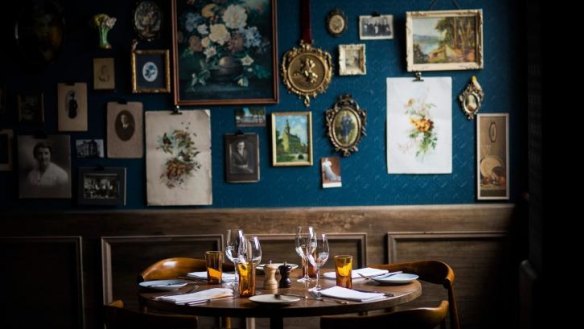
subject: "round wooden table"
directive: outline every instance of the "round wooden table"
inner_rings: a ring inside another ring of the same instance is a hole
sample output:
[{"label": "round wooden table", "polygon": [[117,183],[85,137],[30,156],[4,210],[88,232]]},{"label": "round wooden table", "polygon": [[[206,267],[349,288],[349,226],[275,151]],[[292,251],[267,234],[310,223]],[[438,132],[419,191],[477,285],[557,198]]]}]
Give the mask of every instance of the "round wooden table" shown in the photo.
[{"label": "round wooden table", "polygon": [[[283,329],[283,317],[303,317],[342,314],[364,312],[383,309],[389,309],[401,304],[409,302],[420,296],[422,292],[421,284],[416,280],[410,283],[401,285],[380,285],[371,280],[361,279],[353,279],[353,289],[365,290],[393,294],[393,296],[378,300],[366,302],[347,301],[324,297],[324,300],[316,300],[312,295],[308,293],[303,283],[296,282],[296,278],[292,278],[292,287],[278,289],[277,293],[285,295],[305,296],[298,302],[290,305],[270,304],[258,304],[246,298],[235,297],[212,300],[208,302],[192,305],[178,305],[168,302],[154,300],[158,296],[181,292],[143,292],[139,294],[142,304],[151,309],[180,314],[221,317],[233,317],[248,318],[252,317],[265,318],[270,318],[270,329]],[[257,286],[256,294],[272,294],[276,292],[262,289],[264,279],[263,275],[256,275]],[[198,291],[216,287],[220,285],[210,285],[205,281],[197,281]],[[326,288],[335,285],[335,280],[321,279],[321,287]],[[188,285],[181,290],[189,290],[193,285]]]}]

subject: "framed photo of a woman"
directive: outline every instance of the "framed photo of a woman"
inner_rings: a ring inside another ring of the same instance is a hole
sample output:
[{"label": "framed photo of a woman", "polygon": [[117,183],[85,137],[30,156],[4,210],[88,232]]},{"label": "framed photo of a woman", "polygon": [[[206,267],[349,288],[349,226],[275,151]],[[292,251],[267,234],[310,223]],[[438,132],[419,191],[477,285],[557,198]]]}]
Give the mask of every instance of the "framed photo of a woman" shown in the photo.
[{"label": "framed photo of a woman", "polygon": [[225,134],[225,178],[227,182],[232,183],[256,182],[260,180],[259,154],[259,139],[258,134],[254,133],[248,134]]}]

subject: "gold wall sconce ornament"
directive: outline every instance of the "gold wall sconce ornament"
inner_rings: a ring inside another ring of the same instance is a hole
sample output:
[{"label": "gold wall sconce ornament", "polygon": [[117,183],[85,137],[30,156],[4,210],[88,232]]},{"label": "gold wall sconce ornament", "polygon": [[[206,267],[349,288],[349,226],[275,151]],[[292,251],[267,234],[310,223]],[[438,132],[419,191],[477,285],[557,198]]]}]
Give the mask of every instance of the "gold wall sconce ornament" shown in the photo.
[{"label": "gold wall sconce ornament", "polygon": [[461,106],[462,110],[465,114],[469,120],[473,120],[475,115],[480,109],[484,96],[484,92],[481,87],[475,75],[471,76],[471,80],[463,92],[458,96]]},{"label": "gold wall sconce ornament", "polygon": [[310,0],[301,0],[301,15],[302,35],[300,43],[300,47],[295,47],[285,53],[282,60],[281,71],[283,81],[289,92],[296,94],[303,100],[306,107],[310,107],[310,97],[314,98],[320,93],[324,93],[332,80],[333,70],[332,56],[326,51],[312,47],[312,37],[310,19]]},{"label": "gold wall sconce ornament", "polygon": [[345,157],[350,156],[352,152],[359,151],[357,146],[366,133],[366,111],[359,108],[359,106],[350,94],[345,94],[338,97],[337,101],[332,108],[327,110],[325,114],[326,118],[327,130],[328,135],[336,151],[338,151]]}]

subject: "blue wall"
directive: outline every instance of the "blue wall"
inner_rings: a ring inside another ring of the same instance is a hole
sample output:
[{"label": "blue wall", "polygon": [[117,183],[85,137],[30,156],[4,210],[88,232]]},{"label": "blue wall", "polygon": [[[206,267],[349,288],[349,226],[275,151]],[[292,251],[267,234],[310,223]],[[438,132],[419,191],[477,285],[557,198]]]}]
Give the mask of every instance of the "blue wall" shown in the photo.
[{"label": "blue wall", "polygon": [[[468,0],[459,2],[464,9],[483,9],[484,25],[485,64],[483,70],[463,71],[425,72],[424,76],[452,76],[453,173],[440,175],[388,175],[386,159],[386,77],[412,77],[405,69],[405,11],[428,10],[429,0],[361,1],[347,0],[323,1],[313,0],[311,5],[313,32],[316,46],[330,51],[336,64],[338,44],[365,43],[367,48],[367,76],[338,76],[336,71],[328,91],[312,102],[313,123],[314,165],[310,167],[271,167],[270,133],[267,128],[244,128],[244,132],[258,132],[260,139],[261,181],[249,184],[229,184],[224,182],[224,160],[223,135],[236,132],[234,113],[237,106],[212,107],[212,144],[213,208],[250,207],[442,204],[468,204],[476,202],[476,124],[463,116],[456,98],[473,75],[477,75],[486,93],[482,112],[510,112],[511,202],[525,190],[525,93],[522,14],[519,6],[505,0],[489,1]],[[0,128],[13,128],[16,134],[31,134],[38,128],[21,126],[16,121],[16,93],[39,89],[45,95],[45,133],[57,133],[56,86],[57,82],[88,81],[89,131],[71,134],[72,149],[77,138],[105,138],[106,102],[120,99],[143,102],[145,111],[171,110],[173,103],[171,94],[130,94],[130,41],[133,37],[131,14],[134,1],[109,1],[65,0],[67,27],[64,47],[58,61],[39,73],[27,73],[18,62],[15,52],[5,52],[0,63],[0,80],[8,89],[8,113],[0,117]],[[321,157],[335,155],[326,133],[324,113],[341,93],[351,93],[362,108],[367,110],[367,135],[360,144],[358,152],[341,160],[343,188],[321,189],[319,161]],[[77,194],[77,167],[101,166],[127,167],[127,209],[146,208],[145,159],[77,159],[72,156],[73,196]],[[71,200],[38,200],[18,199],[17,176],[15,172],[0,172],[0,209],[28,210],[65,209],[91,209],[78,206],[75,197]],[[285,51],[297,45],[300,37],[299,18],[299,0],[278,1],[278,50],[280,59]],[[367,41],[358,39],[358,16],[375,12],[394,15],[395,38],[391,40]],[[116,57],[116,91],[92,91],[92,63],[93,57]],[[114,49],[108,51],[97,49],[97,34],[89,26],[90,17],[97,12],[105,12],[119,19],[109,36]],[[325,17],[334,7],[343,10],[349,18],[349,29],[337,39],[325,31]],[[280,103],[266,107],[268,114],[277,111],[304,111],[303,103],[279,82]],[[152,44],[141,43],[141,48],[170,48],[170,20],[167,16],[163,38]],[[10,44],[13,14],[3,10],[3,43]],[[451,1],[438,1],[432,10],[454,9]]]}]

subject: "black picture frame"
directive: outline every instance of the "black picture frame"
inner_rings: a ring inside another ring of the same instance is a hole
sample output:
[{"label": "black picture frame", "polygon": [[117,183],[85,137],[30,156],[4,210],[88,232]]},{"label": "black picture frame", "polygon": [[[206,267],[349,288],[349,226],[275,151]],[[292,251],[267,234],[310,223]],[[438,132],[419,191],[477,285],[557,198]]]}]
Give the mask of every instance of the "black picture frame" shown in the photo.
[{"label": "black picture frame", "polygon": [[243,183],[258,182],[260,178],[259,138],[257,133],[248,133],[246,134],[226,134],[224,139],[225,143],[225,180],[229,183]]},{"label": "black picture frame", "polygon": [[17,94],[17,98],[18,120],[19,123],[27,124],[42,125],[44,122],[44,94],[40,92],[27,92]]},{"label": "black picture frame", "polygon": [[123,206],[126,202],[126,168],[118,167],[101,168],[79,167],[78,192],[78,205]]},{"label": "black picture frame", "polygon": [[170,59],[169,50],[133,50],[131,57],[132,81],[132,93],[170,93],[171,89],[170,82]]}]

